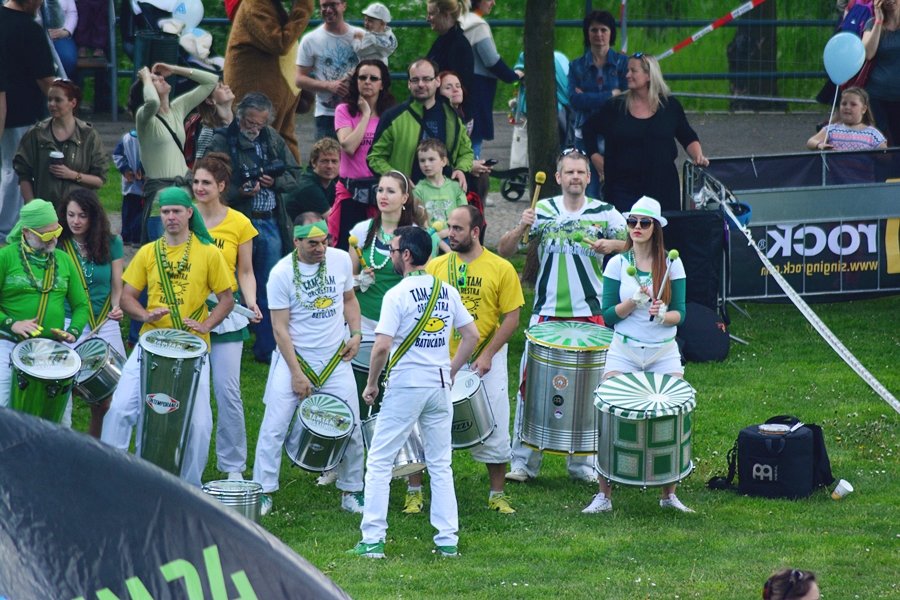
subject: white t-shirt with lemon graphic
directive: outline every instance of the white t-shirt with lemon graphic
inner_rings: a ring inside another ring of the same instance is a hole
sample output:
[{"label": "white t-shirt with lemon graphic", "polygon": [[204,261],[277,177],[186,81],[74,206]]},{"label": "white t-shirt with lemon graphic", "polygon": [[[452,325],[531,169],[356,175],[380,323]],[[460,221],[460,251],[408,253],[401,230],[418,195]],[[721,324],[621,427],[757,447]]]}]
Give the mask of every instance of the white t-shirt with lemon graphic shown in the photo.
[{"label": "white t-shirt with lemon graphic", "polygon": [[[449,285],[440,285],[438,298],[433,311],[422,333],[391,371],[388,385],[396,388],[433,388],[450,386],[450,337],[452,329],[457,329],[473,322],[473,318],[463,305],[459,292]],[[424,312],[429,300],[435,278],[426,274],[405,277],[385,294],[380,317],[375,333],[393,337],[392,354],[413,329]]]},{"label": "white t-shirt with lemon graphic", "polygon": [[343,294],[353,289],[352,266],[348,252],[334,248],[327,248],[324,269],[320,271],[320,265],[311,265],[298,261],[299,275],[299,286],[295,284],[294,261],[296,250],[279,260],[270,272],[267,287],[269,309],[274,310],[289,310],[289,332],[296,350],[308,362],[332,357],[346,337]]}]

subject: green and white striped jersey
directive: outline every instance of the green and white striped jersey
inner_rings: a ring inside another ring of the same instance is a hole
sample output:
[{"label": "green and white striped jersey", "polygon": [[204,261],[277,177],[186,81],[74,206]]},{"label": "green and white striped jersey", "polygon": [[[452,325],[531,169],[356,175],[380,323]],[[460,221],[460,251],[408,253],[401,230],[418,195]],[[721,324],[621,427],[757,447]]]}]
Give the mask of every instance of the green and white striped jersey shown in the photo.
[{"label": "green and white striped jersey", "polygon": [[532,228],[533,235],[540,236],[538,253],[540,264],[536,285],[533,314],[560,317],[581,317],[601,314],[602,282],[602,256],[592,251],[585,240],[609,239],[624,240],[627,234],[625,221],[622,215],[611,205],[589,197],[580,211],[570,212],[565,209],[562,196],[539,201],[535,207],[536,221]]}]

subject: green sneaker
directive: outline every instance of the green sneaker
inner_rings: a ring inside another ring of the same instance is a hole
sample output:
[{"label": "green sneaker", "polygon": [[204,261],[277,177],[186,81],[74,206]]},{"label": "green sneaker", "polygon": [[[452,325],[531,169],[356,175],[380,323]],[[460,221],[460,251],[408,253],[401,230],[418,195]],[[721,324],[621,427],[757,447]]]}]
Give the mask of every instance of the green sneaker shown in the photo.
[{"label": "green sneaker", "polygon": [[361,541],[352,549],[345,553],[361,557],[381,559],[385,557],[384,550],[384,541],[370,544]]},{"label": "green sneaker", "polygon": [[458,546],[436,546],[433,553],[437,554],[442,557],[454,558],[460,556],[458,550]]},{"label": "green sneaker", "polygon": [[423,493],[419,490],[414,492],[407,492],[404,508],[402,512],[406,514],[416,514],[421,513],[424,505]]}]

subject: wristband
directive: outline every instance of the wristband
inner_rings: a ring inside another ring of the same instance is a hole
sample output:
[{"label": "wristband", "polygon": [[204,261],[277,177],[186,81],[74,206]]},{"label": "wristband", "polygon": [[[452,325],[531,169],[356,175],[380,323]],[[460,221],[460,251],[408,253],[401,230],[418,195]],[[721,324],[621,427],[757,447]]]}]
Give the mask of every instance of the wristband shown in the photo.
[{"label": "wristband", "polygon": [[350,336],[353,337],[357,335],[362,336],[362,331],[360,330],[351,330],[350,332]]}]

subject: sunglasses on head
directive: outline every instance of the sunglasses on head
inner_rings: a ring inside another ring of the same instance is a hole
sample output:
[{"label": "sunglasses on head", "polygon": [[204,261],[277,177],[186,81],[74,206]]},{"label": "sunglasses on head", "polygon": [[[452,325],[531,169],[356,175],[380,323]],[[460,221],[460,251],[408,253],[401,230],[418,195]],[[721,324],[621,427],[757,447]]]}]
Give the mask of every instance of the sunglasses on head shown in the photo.
[{"label": "sunglasses on head", "polygon": [[57,238],[62,234],[63,230],[62,226],[58,224],[57,228],[49,232],[41,233],[31,228],[26,228],[27,231],[38,237],[41,241],[45,243]]},{"label": "sunglasses on head", "polygon": [[578,154],[585,157],[587,156],[585,152],[575,147],[569,147],[562,150],[559,157],[564,157],[574,153]]},{"label": "sunglasses on head", "polygon": [[638,227],[638,225],[640,229],[646,229],[650,227],[653,223],[653,219],[649,218],[629,218],[625,220],[628,227],[633,229]]}]

